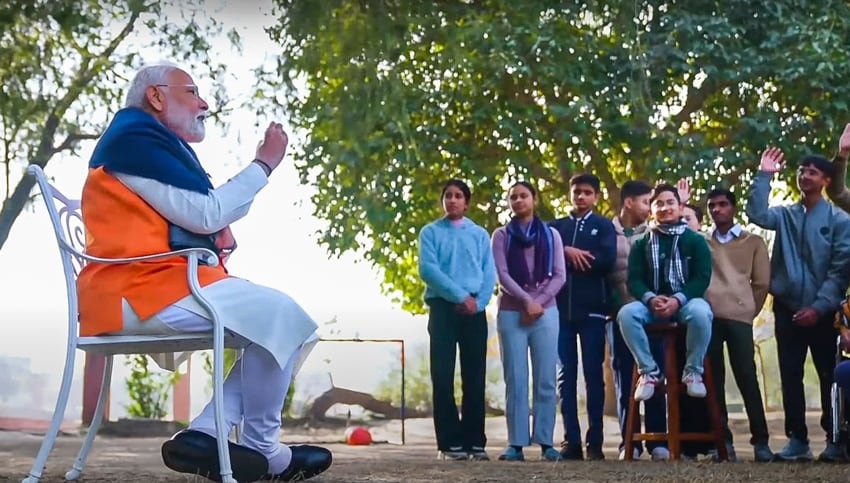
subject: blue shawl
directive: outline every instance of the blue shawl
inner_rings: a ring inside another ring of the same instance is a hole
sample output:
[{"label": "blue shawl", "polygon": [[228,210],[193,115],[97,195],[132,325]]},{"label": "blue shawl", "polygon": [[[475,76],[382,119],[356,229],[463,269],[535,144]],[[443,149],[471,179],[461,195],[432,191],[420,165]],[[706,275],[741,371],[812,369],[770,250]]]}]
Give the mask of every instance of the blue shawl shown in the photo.
[{"label": "blue shawl", "polygon": [[[550,228],[535,215],[527,227],[522,227],[515,217],[507,224],[507,246],[506,255],[509,274],[521,287],[535,286],[552,277],[554,272],[554,238]],[[535,247],[533,273],[532,275],[526,261],[524,250],[531,246]]]},{"label": "blue shawl", "polygon": [[122,173],[152,179],[180,188],[205,194],[213,187],[208,176],[191,147],[151,115],[139,108],[125,108],[118,111],[97,144],[89,164],[89,168],[103,167],[107,172]]}]

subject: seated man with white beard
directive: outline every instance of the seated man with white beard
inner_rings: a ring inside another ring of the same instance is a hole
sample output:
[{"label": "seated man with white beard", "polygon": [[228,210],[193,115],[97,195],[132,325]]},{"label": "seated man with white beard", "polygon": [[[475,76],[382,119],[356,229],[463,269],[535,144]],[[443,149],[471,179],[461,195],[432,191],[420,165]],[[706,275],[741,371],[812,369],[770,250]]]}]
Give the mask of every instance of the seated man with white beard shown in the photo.
[{"label": "seated man with white beard", "polygon": [[[235,245],[229,226],[246,215],[257,193],[268,184],[267,178],[283,159],[288,140],[280,124],[271,123],[252,163],[221,186],[214,188],[190,145],[204,140],[204,122],[208,109],[190,75],[171,64],[142,67],[131,82],[124,109],[118,111],[93,152],[82,196],[82,214],[86,229],[86,253],[97,257],[120,258],[168,252],[176,245],[206,247],[218,252],[223,263]],[[234,475],[237,481],[305,479],[327,470],[333,457],[327,449],[310,446],[291,447],[280,443],[281,409],[297,363],[314,341],[317,324],[286,294],[229,275],[224,266],[200,266],[199,277],[204,295],[215,306],[226,329],[249,343],[224,382],[224,415],[227,434],[240,422],[244,423],[244,446],[229,443]],[[88,263],[78,277],[80,332],[82,336],[210,331],[212,325],[204,310],[192,296],[186,279],[187,261],[183,256],[152,262],[109,265]],[[191,423],[162,446],[164,463],[173,470],[218,479],[219,467],[212,400]]]}]

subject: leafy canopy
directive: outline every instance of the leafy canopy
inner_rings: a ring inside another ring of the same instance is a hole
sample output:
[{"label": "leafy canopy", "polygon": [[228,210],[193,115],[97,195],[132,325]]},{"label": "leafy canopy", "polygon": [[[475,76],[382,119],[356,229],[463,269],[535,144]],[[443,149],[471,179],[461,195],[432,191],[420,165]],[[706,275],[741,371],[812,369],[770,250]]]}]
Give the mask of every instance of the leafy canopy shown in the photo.
[{"label": "leafy canopy", "polygon": [[295,161],[303,183],[314,186],[315,215],[328,223],[320,237],[332,255],[354,250],[382,270],[385,290],[413,312],[422,311],[422,285],[417,273],[417,230],[441,214],[438,199],[443,182],[454,175],[470,181],[474,203],[468,215],[491,231],[506,220],[505,187],[514,179],[530,179],[543,194],[539,212],[545,219],[564,214],[568,203],[568,178],[579,172],[593,172],[602,179],[607,197],[599,208],[610,215],[619,201],[617,186],[631,178],[674,181],[683,176],[692,178],[696,198],[715,185],[729,186],[741,196],[766,145],[779,145],[792,160],[808,151],[829,152],[848,118],[850,14],[848,2],[789,0],[761,3],[738,0],[646,1],[642,2],[473,0],[462,2],[414,2],[382,0],[307,2],[276,0],[280,21],[268,32],[281,48],[276,66],[261,73],[265,89],[292,114],[294,125],[309,134]]}]

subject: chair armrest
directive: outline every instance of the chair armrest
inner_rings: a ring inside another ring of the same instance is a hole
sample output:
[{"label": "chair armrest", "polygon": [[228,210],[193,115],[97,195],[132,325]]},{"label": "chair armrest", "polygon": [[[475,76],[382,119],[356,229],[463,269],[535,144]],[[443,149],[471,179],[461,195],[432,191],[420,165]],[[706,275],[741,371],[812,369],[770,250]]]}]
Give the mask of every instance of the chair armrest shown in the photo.
[{"label": "chair armrest", "polygon": [[195,254],[205,257],[208,265],[214,267],[219,265],[219,257],[211,250],[204,248],[190,248],[162,253],[126,258],[107,258],[95,257],[84,253],[77,250],[64,240],[60,239],[60,243],[63,249],[72,253],[76,256],[91,262],[106,264],[126,264],[144,261],[150,261],[163,259],[177,256]]}]

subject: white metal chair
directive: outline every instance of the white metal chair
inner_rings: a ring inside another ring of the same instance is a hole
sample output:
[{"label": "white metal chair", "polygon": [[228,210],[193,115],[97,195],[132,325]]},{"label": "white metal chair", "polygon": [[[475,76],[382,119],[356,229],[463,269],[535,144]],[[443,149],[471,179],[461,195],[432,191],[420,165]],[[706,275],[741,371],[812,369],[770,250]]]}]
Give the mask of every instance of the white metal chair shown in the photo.
[{"label": "white metal chair", "polygon": [[[81,474],[103,416],[112,373],[114,354],[164,353],[213,349],[213,386],[218,449],[222,482],[236,483],[232,473],[223,416],[223,355],[225,347],[241,348],[241,340],[226,332],[214,307],[202,295],[198,279],[199,258],[203,256],[212,267],[218,264],[218,258],[211,250],[199,248],[123,259],[102,259],[85,254],[85,233],[80,210],[80,201],[66,198],[51,185],[40,167],[31,164],[27,173],[35,177],[47,209],[60,252],[66,286],[68,305],[68,339],[64,370],[58,400],[50,425],[31,469],[23,483],[37,483],[41,477],[46,461],[53,446],[64,415],[70,392],[77,350],[106,355],[106,361],[101,389],[93,419],[75,462],[65,476],[66,480],[76,480]],[[122,264],[168,258],[177,255],[188,257],[187,275],[192,294],[206,311],[213,322],[213,330],[209,333],[154,336],[114,336],[80,337],[78,330],[78,303],[75,278],[86,263]]]}]

